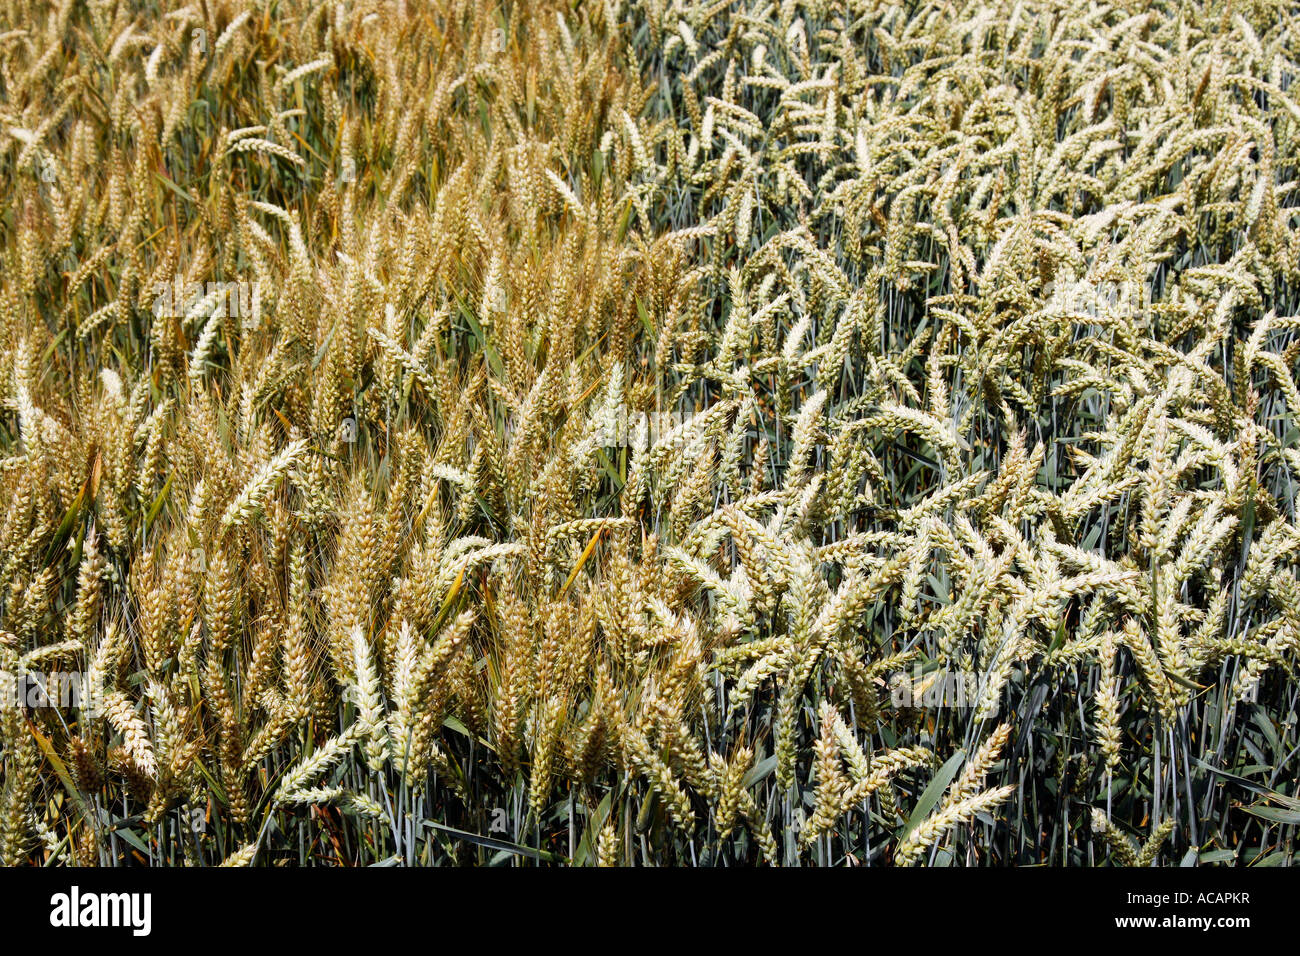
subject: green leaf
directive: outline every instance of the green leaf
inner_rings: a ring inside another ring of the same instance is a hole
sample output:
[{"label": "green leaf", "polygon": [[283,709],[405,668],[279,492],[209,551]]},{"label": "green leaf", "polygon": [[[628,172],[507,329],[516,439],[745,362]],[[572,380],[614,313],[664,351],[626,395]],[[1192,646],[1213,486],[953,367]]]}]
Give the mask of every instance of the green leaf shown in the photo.
[{"label": "green leaf", "polygon": [[500,379],[506,379],[503,363],[499,355],[489,341],[478,319],[461,296],[456,295],[456,303],[462,315],[469,325],[494,374]]},{"label": "green leaf", "polygon": [[748,789],[774,772],[778,762],[775,754],[755,764],[744,776],[741,782],[742,789]]},{"label": "green leaf", "polygon": [[137,850],[148,855],[149,851],[147,847],[135,833],[135,832],[129,829],[116,830],[116,835],[120,837]]},{"label": "green leaf", "polygon": [[930,814],[942,794],[955,777],[958,769],[965,762],[966,754],[964,750],[957,750],[939,770],[921,795],[903,830],[899,835],[900,840],[906,839]]},{"label": "green leaf", "polygon": [[573,866],[584,866],[595,853],[597,848],[597,836],[608,817],[612,803],[613,791],[611,790],[600,803],[595,812],[590,814],[586,827],[579,843],[575,850],[572,862]]},{"label": "green leaf", "polygon": [[1250,791],[1282,805],[1292,810],[1300,810],[1300,799],[1286,796],[1263,785],[1251,781],[1246,778],[1212,766],[1203,760],[1198,758],[1197,763],[1214,774],[1229,779]]},{"label": "green leaf", "polygon": [[638,315],[645,329],[650,342],[655,342],[657,337],[652,323],[645,307],[640,297],[636,296],[635,302]]},{"label": "green leaf", "polygon": [[1283,809],[1259,805],[1243,806],[1242,809],[1254,816],[1279,824],[1300,824],[1300,811]]},{"label": "green leaf", "polygon": [[1287,851],[1280,850],[1272,853],[1255,863],[1254,866],[1259,867],[1274,867],[1287,865],[1289,855]]},{"label": "green leaf", "polygon": [[563,859],[555,854],[457,829],[425,819],[424,825],[470,843],[488,848],[550,862],[563,862]]},{"label": "green leaf", "polygon": [[1237,855],[1235,851],[1226,849],[1220,849],[1199,854],[1199,864],[1224,863],[1232,863],[1236,861]]}]

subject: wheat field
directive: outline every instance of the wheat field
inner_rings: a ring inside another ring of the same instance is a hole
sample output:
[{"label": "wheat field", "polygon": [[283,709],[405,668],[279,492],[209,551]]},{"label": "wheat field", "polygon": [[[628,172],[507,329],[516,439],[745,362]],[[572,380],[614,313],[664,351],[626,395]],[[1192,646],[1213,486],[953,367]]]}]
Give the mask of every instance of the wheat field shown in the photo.
[{"label": "wheat field", "polygon": [[9,865],[1003,866],[1290,865],[1300,816],[1300,530],[1295,519],[1300,460],[1300,2],[1065,0],[344,0],[0,0],[0,860]]}]

